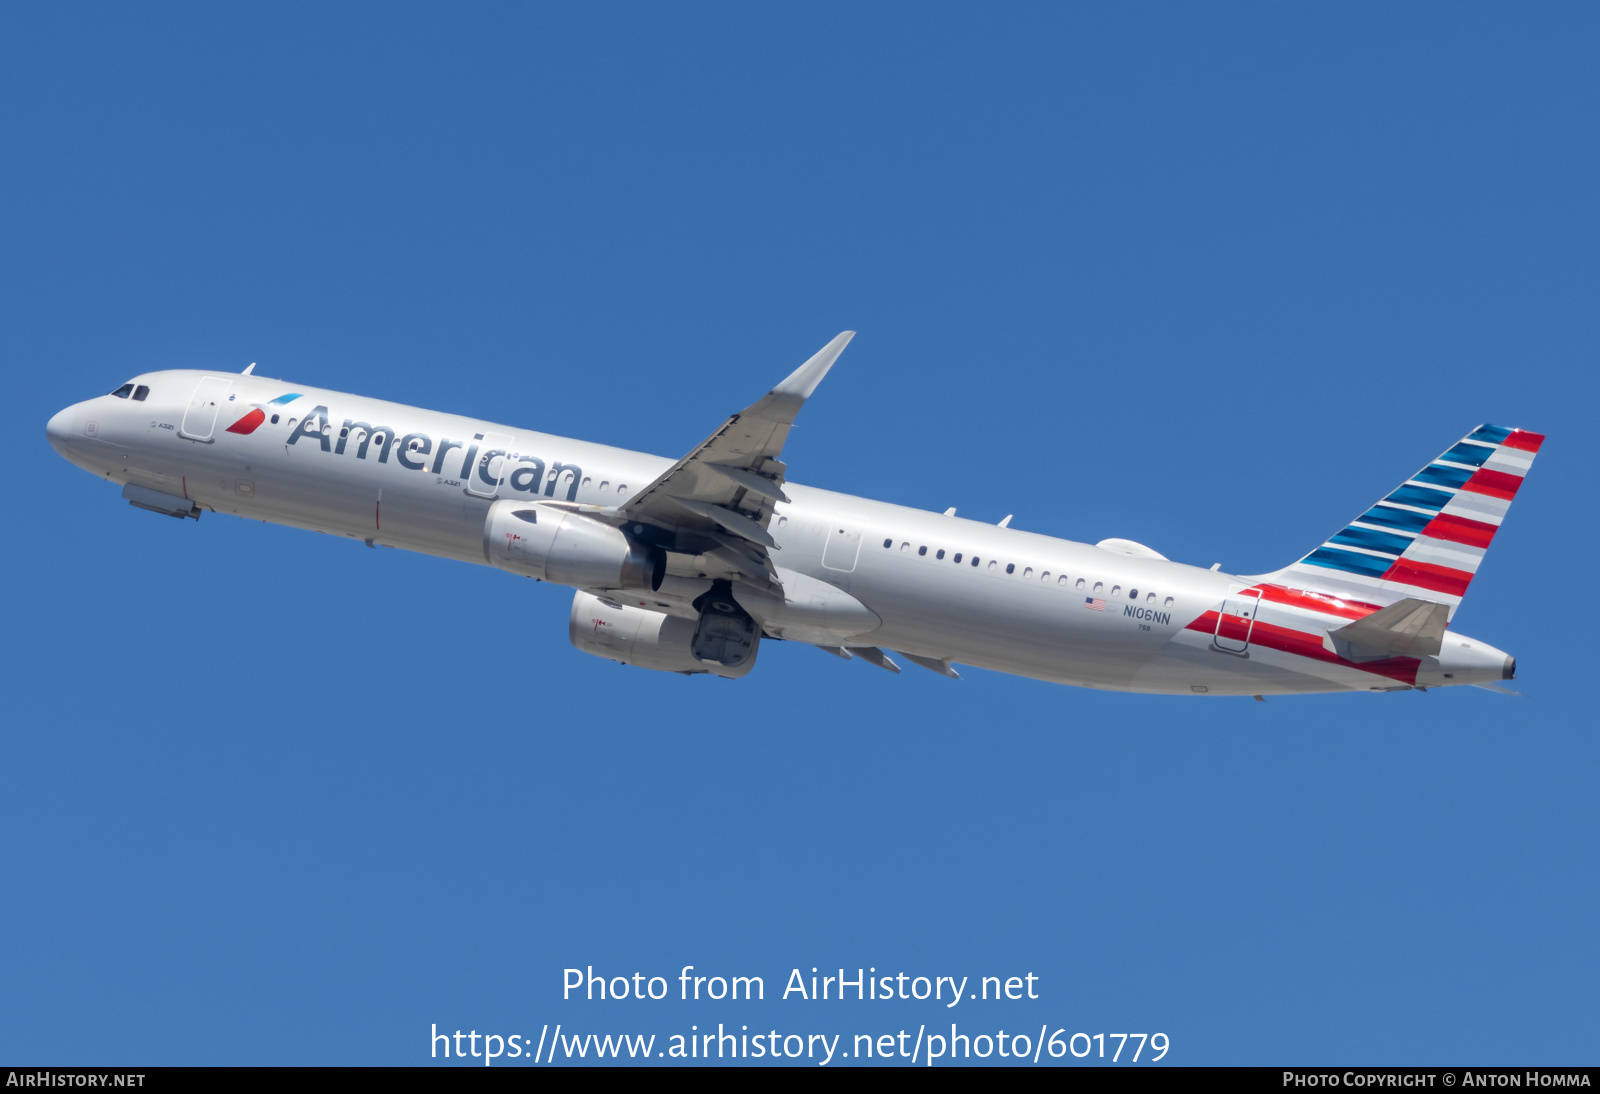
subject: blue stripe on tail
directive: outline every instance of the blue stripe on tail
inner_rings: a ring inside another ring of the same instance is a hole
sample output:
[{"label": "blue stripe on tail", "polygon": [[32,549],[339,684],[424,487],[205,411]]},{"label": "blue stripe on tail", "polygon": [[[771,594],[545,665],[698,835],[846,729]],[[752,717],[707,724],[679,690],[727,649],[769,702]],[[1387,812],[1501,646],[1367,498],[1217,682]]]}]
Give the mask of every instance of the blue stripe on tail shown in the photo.
[{"label": "blue stripe on tail", "polygon": [[1390,559],[1341,550],[1324,546],[1318,549],[1304,559],[1303,563],[1336,570],[1376,577],[1381,577],[1389,568],[1392,563]]}]

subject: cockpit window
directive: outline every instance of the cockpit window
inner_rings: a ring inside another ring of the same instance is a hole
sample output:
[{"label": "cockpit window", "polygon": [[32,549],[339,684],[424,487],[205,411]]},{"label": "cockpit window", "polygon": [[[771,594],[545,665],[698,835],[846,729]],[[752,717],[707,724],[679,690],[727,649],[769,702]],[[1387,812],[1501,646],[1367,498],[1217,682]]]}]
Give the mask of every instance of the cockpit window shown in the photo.
[{"label": "cockpit window", "polygon": [[140,385],[133,391],[132,399],[136,401],[143,401],[149,396],[150,388],[146,385]]},{"label": "cockpit window", "polygon": [[126,399],[133,392],[135,384],[127,383],[110,393],[113,396]]}]

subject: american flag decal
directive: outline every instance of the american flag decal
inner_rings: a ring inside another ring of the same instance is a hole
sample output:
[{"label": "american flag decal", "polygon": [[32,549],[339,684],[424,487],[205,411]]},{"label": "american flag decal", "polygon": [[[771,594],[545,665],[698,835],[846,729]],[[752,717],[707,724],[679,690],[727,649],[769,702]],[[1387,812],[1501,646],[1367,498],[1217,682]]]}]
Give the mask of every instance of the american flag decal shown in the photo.
[{"label": "american flag decal", "polygon": [[1087,609],[1097,611],[1104,611],[1106,606],[1105,600],[1098,598],[1089,597],[1085,599],[1084,605]]}]

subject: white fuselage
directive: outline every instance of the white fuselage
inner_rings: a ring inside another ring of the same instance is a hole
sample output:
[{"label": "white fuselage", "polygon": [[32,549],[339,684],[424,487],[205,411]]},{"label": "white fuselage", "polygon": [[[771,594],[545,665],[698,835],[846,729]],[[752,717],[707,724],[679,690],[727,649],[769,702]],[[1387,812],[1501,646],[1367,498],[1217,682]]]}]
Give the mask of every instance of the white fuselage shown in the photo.
[{"label": "white fuselage", "polygon": [[[1510,662],[1501,651],[1450,632],[1438,657],[1378,668],[1342,661],[1321,636],[1361,612],[1329,597],[1288,591],[1255,601],[1255,617],[1226,636],[1229,596],[1256,584],[1247,578],[789,483],[770,524],[777,564],[849,594],[882,622],[857,643],[1068,684],[1140,692],[1237,695],[1407,688],[1500,680]],[[99,397],[68,407],[48,424],[49,440],[66,459],[104,478],[191,500],[200,508],[486,565],[484,522],[495,497],[548,498],[614,508],[673,465],[662,457],[249,375],[166,370],[139,377],[145,399]],[[693,613],[688,604],[709,586],[677,555],[661,590],[638,595],[639,606],[680,615]],[[490,447],[532,455],[498,485],[471,473]],[[215,395],[212,421],[195,414],[195,392],[203,381]],[[258,406],[262,419],[249,433],[227,430]],[[305,419],[322,420],[324,407],[328,429],[307,432]],[[288,392],[300,397],[274,406]]]}]

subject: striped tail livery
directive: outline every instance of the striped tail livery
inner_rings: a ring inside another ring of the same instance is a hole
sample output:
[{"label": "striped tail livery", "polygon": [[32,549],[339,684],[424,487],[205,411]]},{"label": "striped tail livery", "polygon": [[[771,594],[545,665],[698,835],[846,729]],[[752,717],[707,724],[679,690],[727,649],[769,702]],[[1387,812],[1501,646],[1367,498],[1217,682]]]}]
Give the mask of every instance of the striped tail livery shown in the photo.
[{"label": "striped tail livery", "polygon": [[1478,427],[1304,558],[1264,580],[1385,606],[1412,597],[1445,604],[1452,618],[1543,441],[1543,434],[1486,424]]}]

